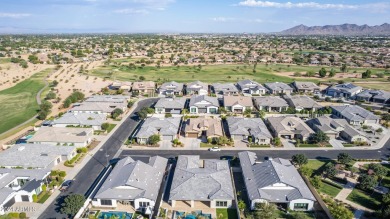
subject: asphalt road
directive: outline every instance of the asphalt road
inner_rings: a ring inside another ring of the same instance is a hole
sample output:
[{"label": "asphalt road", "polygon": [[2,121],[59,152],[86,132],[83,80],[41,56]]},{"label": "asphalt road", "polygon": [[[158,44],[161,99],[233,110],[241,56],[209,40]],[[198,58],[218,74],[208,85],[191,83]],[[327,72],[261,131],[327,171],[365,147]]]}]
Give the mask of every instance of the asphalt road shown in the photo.
[{"label": "asphalt road", "polygon": [[135,129],[139,122],[136,113],[137,112],[144,107],[149,107],[158,100],[156,99],[147,99],[139,102],[137,108],[133,112],[121,125],[102,146],[100,150],[94,155],[92,159],[88,161],[86,165],[81,169],[74,179],[75,180],[73,184],[68,191],[63,193],[58,199],[52,202],[47,209],[43,212],[39,218],[45,219],[52,218],[67,218],[67,215],[64,215],[59,212],[60,204],[66,196],[73,193],[78,194],[86,194],[99,175],[102,171],[107,165],[109,160],[113,158],[118,151],[121,146]]},{"label": "asphalt road", "polygon": [[[332,150],[304,150],[300,151],[288,150],[282,150],[278,151],[272,150],[252,150],[257,154],[258,160],[267,157],[278,157],[282,158],[289,159],[294,155],[298,153],[305,154],[308,158],[313,159],[336,159],[338,154],[342,152],[348,153],[353,157],[359,159],[388,159],[390,155],[390,140],[386,142],[383,148],[376,150]],[[154,156],[159,155],[167,158],[171,157],[175,157],[179,155],[200,155],[201,158],[206,159],[211,159],[215,158],[218,159],[223,156],[237,156],[239,152],[244,150],[225,150],[221,149],[223,150],[219,152],[213,152],[205,150],[125,150],[120,154],[120,158],[128,156],[145,156],[143,155]]]}]

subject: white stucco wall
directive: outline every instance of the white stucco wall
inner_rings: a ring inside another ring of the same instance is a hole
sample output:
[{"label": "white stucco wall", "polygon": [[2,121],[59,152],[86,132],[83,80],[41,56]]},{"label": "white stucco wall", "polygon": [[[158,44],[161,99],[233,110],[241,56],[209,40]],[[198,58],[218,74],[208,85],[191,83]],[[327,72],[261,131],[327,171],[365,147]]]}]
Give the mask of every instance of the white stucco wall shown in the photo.
[{"label": "white stucco wall", "polygon": [[289,208],[293,210],[295,210],[294,208],[294,204],[297,203],[307,203],[308,205],[308,207],[307,211],[309,211],[313,210],[314,202],[314,201],[306,199],[298,199],[291,201],[289,204]]}]

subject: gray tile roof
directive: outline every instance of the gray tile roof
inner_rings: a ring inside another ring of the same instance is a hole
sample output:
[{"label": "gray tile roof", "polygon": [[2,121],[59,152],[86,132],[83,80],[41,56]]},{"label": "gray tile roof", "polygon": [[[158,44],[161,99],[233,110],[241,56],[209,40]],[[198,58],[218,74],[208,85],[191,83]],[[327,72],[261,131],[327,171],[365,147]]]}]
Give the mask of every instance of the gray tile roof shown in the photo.
[{"label": "gray tile roof", "polygon": [[123,109],[127,107],[127,103],[121,102],[122,103],[106,102],[84,102],[77,105],[75,105],[68,111],[72,112],[76,112],[78,111],[80,112],[85,111],[92,112],[111,113],[117,108]]},{"label": "gray tile roof", "polygon": [[319,86],[312,82],[302,82],[296,81],[294,82],[293,83],[294,87],[299,90],[319,90],[320,88]]},{"label": "gray tile roof", "polygon": [[272,136],[261,118],[246,118],[228,117],[226,120],[228,124],[229,130],[230,135],[242,135],[249,136],[251,135],[257,138],[272,138]]},{"label": "gray tile roof", "polygon": [[76,147],[72,146],[59,146],[39,144],[19,144],[11,147],[0,153],[0,166],[7,166],[18,167],[18,166],[26,168],[30,167],[37,168],[45,168],[51,164],[57,157],[62,156],[67,156],[76,151]]},{"label": "gray tile roof", "polygon": [[120,103],[127,103],[128,100],[130,100],[130,96],[120,95],[93,95],[86,99],[84,102],[103,102]]},{"label": "gray tile roof", "polygon": [[381,90],[375,90],[367,89],[369,90],[364,90],[364,91],[356,95],[356,97],[365,98],[373,98],[377,99],[382,100],[385,102],[389,100],[390,98],[390,92],[385,91]]},{"label": "gray tile roof", "polygon": [[266,90],[264,91],[268,90],[262,85],[257,82],[247,79],[237,82],[237,84],[241,90],[249,89],[256,90]]},{"label": "gray tile roof", "polygon": [[232,92],[233,93],[237,93],[238,91],[237,87],[232,83],[216,83],[212,84],[212,85],[215,92],[216,93],[220,93],[220,92],[224,93],[228,93]]},{"label": "gray tile roof", "polygon": [[195,82],[188,83],[186,89],[188,91],[198,91],[202,89],[208,91],[208,84],[200,81],[193,81]]},{"label": "gray tile roof", "polygon": [[176,117],[164,118],[163,119],[154,117],[149,117],[151,118],[146,118],[144,122],[139,130],[135,136],[135,137],[140,138],[146,138],[156,134],[165,135],[174,135],[178,133],[178,131],[180,124],[181,119],[180,117]]},{"label": "gray tile roof", "polygon": [[[50,170],[48,169],[12,169],[0,168],[0,203],[2,203],[9,197],[13,196],[15,192],[23,190],[26,191],[30,191],[31,189],[35,189],[39,187],[40,186],[40,182],[44,179],[50,174]],[[21,178],[29,180],[28,181],[23,187],[16,191],[10,188],[8,185],[17,178]]]},{"label": "gray tile roof", "polygon": [[280,116],[276,117],[267,117],[268,121],[277,133],[283,132],[284,133],[299,134],[303,136],[304,137],[309,137],[314,131],[303,121],[300,118],[292,116]]},{"label": "gray tile roof", "polygon": [[[240,164],[243,172],[244,180],[248,195],[250,200],[259,199],[265,199],[270,202],[281,203],[286,203],[296,199],[307,199],[315,201],[315,198],[294,166],[287,160],[279,158],[262,162],[263,163],[256,162],[256,153],[245,151],[239,153]],[[282,183],[289,187],[293,189],[286,189],[271,186],[277,183]]]},{"label": "gray tile roof", "polygon": [[342,106],[331,106],[333,113],[336,112],[337,112],[350,121],[356,121],[375,120],[379,120],[379,117],[375,115],[371,112],[359,106],[355,105],[346,105]]},{"label": "gray tile roof", "polygon": [[48,127],[42,126],[31,138],[26,141],[29,142],[48,142],[71,143],[82,143],[87,141],[92,138],[93,130],[92,128],[79,128],[57,127]]},{"label": "gray tile roof", "polygon": [[293,91],[293,88],[286,84],[281,82],[272,82],[270,83],[265,83],[265,86],[269,89],[275,91],[279,91],[288,90]]},{"label": "gray tile roof", "polygon": [[126,200],[133,200],[139,198],[146,198],[150,200],[156,201],[167,164],[167,159],[159,156],[150,157],[149,163],[145,163],[141,161],[135,161],[130,157],[122,158],[116,165],[96,194],[95,198],[103,199]]},{"label": "gray tile roof", "polygon": [[164,83],[160,86],[159,91],[169,90],[173,90],[174,91],[179,92],[183,90],[183,83],[178,83],[174,81],[170,82],[168,82]]},{"label": "gray tile roof", "polygon": [[[219,103],[217,98],[216,97],[212,97],[204,95],[192,95],[189,104],[189,106],[196,106],[201,108],[211,106],[219,107]],[[205,102],[205,104],[202,103]]]},{"label": "gray tile roof", "polygon": [[155,108],[160,108],[177,109],[183,109],[185,106],[185,102],[186,104],[187,99],[183,97],[179,98],[178,97],[174,98],[160,98],[156,104],[155,103]]},{"label": "gray tile roof", "polygon": [[288,107],[288,103],[283,98],[276,96],[264,96],[262,97],[255,97],[253,98],[257,106],[272,107]]},{"label": "gray tile roof", "polygon": [[300,108],[313,108],[317,109],[322,108],[322,105],[319,104],[308,96],[300,95],[284,95],[283,98],[289,103],[291,107]]},{"label": "gray tile roof", "polygon": [[234,196],[231,176],[228,161],[224,160],[209,159],[203,160],[203,167],[201,164],[202,161],[197,154],[193,156],[187,155],[180,155],[178,159],[172,183],[169,200],[185,200],[206,201],[218,199],[219,200],[233,200]]},{"label": "gray tile roof", "polygon": [[67,124],[71,125],[76,124],[74,125],[91,126],[99,126],[106,121],[106,116],[105,114],[87,113],[65,113],[65,114],[60,117],[61,118],[56,119],[53,121],[53,125],[60,124]]}]

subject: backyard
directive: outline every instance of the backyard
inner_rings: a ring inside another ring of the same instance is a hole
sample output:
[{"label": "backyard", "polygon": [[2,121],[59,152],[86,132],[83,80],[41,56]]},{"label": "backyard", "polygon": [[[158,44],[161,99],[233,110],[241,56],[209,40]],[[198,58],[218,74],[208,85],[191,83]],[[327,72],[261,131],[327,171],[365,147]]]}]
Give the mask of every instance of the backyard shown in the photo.
[{"label": "backyard", "polygon": [[237,210],[235,209],[231,209],[227,208],[229,209],[218,209],[216,210],[216,214],[218,219],[237,219],[238,215],[237,217]]},{"label": "backyard", "polygon": [[41,89],[45,86],[44,79],[53,69],[46,69],[46,70],[39,72],[35,74],[30,78],[23,81],[12,87],[5,90],[0,91],[0,102],[2,103],[0,106],[0,110],[2,113],[0,116],[0,134],[26,121],[36,115],[39,108],[38,104],[36,100],[36,96]]},{"label": "backyard", "polygon": [[382,195],[376,192],[368,193],[362,190],[355,188],[352,192],[347,198],[347,200],[354,202],[360,205],[373,210],[379,210],[381,206]]}]

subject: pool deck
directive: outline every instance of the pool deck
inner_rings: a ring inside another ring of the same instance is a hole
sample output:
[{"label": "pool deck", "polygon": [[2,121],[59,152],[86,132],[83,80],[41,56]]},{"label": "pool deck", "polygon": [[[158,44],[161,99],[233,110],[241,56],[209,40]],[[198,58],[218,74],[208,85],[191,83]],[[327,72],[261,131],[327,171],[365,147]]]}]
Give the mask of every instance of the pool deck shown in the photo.
[{"label": "pool deck", "polygon": [[194,208],[191,208],[189,204],[183,201],[176,201],[175,207],[173,207],[169,204],[165,202],[162,203],[161,207],[165,209],[171,210],[172,214],[173,215],[168,215],[168,217],[173,219],[174,211],[178,211],[182,212],[191,213],[191,212],[200,210],[204,214],[211,214],[212,218],[216,218],[216,209],[212,208],[211,208],[206,204],[202,202],[196,201],[195,204]]}]

